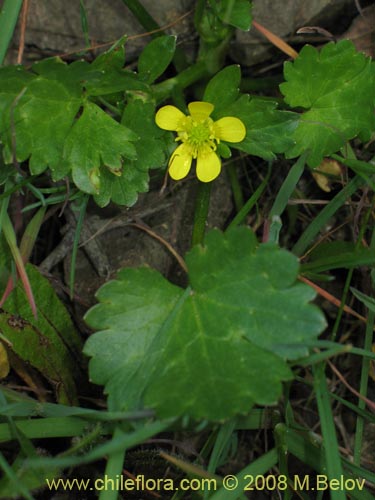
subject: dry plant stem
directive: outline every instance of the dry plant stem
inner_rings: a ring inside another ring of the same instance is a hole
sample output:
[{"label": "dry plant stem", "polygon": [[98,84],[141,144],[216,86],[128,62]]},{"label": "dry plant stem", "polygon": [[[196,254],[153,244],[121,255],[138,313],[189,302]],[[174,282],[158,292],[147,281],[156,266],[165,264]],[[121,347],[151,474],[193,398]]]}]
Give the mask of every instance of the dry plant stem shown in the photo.
[{"label": "dry plant stem", "polygon": [[[122,471],[123,475],[127,476],[127,477],[136,481],[136,476],[126,469],[123,469]],[[145,491],[151,496],[155,498],[163,498],[159,494],[153,491],[146,488],[145,487]]]},{"label": "dry plant stem", "polygon": [[[321,296],[327,300],[332,304],[339,308],[341,307],[341,301],[328,292],[323,289],[306,278],[302,276],[300,276],[297,278],[310,286]],[[348,306],[344,305],[343,309],[346,313],[351,315],[355,317],[365,323],[367,322],[367,319]]]},{"label": "dry plant stem", "polygon": [[[59,243],[39,266],[39,269],[43,272],[48,272],[66,257],[71,250],[74,239],[74,234],[75,220],[71,219],[72,225],[67,224],[61,229],[61,233],[64,235],[62,240]],[[111,230],[129,226],[129,223],[136,220],[135,216],[124,218],[124,214],[122,214],[104,223],[97,229],[98,224],[94,224],[94,220],[91,219],[90,216],[86,216],[85,223],[86,225],[90,219],[90,227],[88,233],[83,230],[81,237],[82,241],[79,246],[79,248],[85,247],[89,243],[100,235]],[[170,207],[171,203],[163,203],[156,207],[153,207],[138,213],[138,218],[146,217],[154,214],[160,211]],[[109,260],[106,258],[107,264]],[[67,217],[73,217],[71,215]]]},{"label": "dry plant stem", "polygon": [[[108,258],[104,250],[101,245],[99,240],[92,239],[91,237],[94,231],[91,229],[89,220],[86,217],[85,223],[82,225],[80,239],[87,240],[84,250],[91,262],[97,273],[101,277],[108,277],[110,274],[111,266]],[[66,216],[69,223],[76,231],[79,218],[77,214],[72,210],[66,210]]]},{"label": "dry plant stem", "polygon": [[[190,16],[193,12],[193,10],[190,10],[173,21],[157,29],[147,32],[135,35],[128,36],[126,39],[128,41],[146,37],[156,33],[158,33],[170,28],[183,21],[186,17]],[[60,54],[56,54],[55,58],[56,57],[64,58],[78,53],[94,51],[98,49],[108,47],[116,43],[117,40],[112,40],[112,41],[94,45],[74,50],[75,51],[65,52]]]},{"label": "dry plant stem", "polygon": [[22,64],[24,50],[25,44],[25,35],[27,23],[27,18],[29,7],[29,0],[24,0],[23,3],[21,14],[21,22],[20,39],[18,52],[17,59],[17,64]]},{"label": "dry plant stem", "polygon": [[294,59],[299,55],[292,47],[279,37],[265,28],[254,20],[253,19],[252,25],[264,36],[274,45],[286,54]]},{"label": "dry plant stem", "polygon": [[145,232],[158,241],[164,245],[167,249],[175,258],[182,269],[187,273],[188,271],[187,267],[183,259],[172,246],[170,243],[169,243],[159,235],[153,231],[153,230],[142,223],[130,223],[127,225],[134,227],[135,227]]},{"label": "dry plant stem", "polygon": [[341,373],[333,364],[333,363],[328,360],[327,361],[327,362],[332,370],[342,383],[346,386],[348,390],[360,399],[366,403],[371,412],[375,414],[375,402],[372,401],[362,395],[357,391],[347,382],[345,378]]},{"label": "dry plant stem", "polygon": [[192,247],[198,244],[203,245],[206,228],[209,207],[212,182],[207,183],[199,182],[198,187],[195,203],[194,224],[193,228],[192,241]]}]

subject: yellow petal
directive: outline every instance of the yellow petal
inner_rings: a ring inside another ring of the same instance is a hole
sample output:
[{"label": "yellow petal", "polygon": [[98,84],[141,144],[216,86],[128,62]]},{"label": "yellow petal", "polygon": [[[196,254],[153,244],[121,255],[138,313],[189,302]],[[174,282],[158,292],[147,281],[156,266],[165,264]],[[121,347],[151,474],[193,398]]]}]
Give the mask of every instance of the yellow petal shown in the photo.
[{"label": "yellow petal", "polygon": [[176,131],[180,122],[186,116],[179,109],[174,106],[168,105],[159,109],[155,117],[155,121],[158,126],[162,129],[172,131]]},{"label": "yellow petal", "polygon": [[191,166],[192,158],[191,152],[189,147],[184,144],[182,144],[176,148],[171,157],[169,164],[169,173],[173,180],[179,180],[187,176],[189,172]]},{"label": "yellow petal", "polygon": [[243,123],[240,119],[233,117],[225,117],[220,119],[214,123],[215,130],[215,134],[218,139],[230,142],[241,142],[245,138],[246,134],[246,129]]},{"label": "yellow petal", "polygon": [[197,102],[191,102],[188,106],[188,107],[190,114],[194,120],[200,121],[205,119],[209,117],[209,116],[212,112],[214,108],[214,106],[210,103],[199,101],[195,101]]},{"label": "yellow petal", "polygon": [[196,172],[198,179],[202,182],[209,182],[215,179],[220,174],[221,168],[221,160],[215,152],[211,151],[203,154],[198,153],[197,160]]}]

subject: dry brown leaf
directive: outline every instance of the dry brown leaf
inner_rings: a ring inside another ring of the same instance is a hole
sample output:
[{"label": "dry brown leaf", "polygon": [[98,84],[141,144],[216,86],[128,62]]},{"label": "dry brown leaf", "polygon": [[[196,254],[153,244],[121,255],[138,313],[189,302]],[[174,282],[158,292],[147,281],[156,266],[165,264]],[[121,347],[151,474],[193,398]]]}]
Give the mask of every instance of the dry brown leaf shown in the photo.
[{"label": "dry brown leaf", "polygon": [[331,192],[331,184],[332,180],[335,180],[340,177],[341,171],[341,167],[339,163],[335,160],[328,159],[324,159],[320,165],[313,171],[312,170],[312,175],[318,185],[323,191],[327,192]]}]

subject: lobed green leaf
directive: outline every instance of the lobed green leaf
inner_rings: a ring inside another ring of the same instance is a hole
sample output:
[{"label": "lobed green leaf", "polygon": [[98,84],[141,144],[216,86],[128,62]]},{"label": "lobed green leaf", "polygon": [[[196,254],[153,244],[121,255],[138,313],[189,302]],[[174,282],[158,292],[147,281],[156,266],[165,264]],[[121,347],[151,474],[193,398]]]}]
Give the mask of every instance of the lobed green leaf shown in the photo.
[{"label": "lobed green leaf", "polygon": [[[122,176],[127,167],[124,159],[136,159],[136,151],[131,141],[139,139],[134,133],[114,120],[95,104],[87,102],[80,117],[75,123],[65,141],[64,150],[64,162],[67,171],[72,171],[73,179],[79,189],[90,194],[97,194],[100,190],[100,178],[103,171],[107,168],[111,171],[113,177]],[[94,173],[98,178],[97,184],[93,179]]]},{"label": "lobed green leaf", "polygon": [[362,53],[357,52],[352,42],[348,40],[344,40],[337,43],[329,43],[320,51],[308,45],[303,48],[294,62],[286,62],[284,68],[284,74],[286,81],[279,86],[289,106],[307,109],[301,115],[299,123],[292,136],[294,145],[287,150],[286,157],[293,158],[299,156],[304,150],[309,150],[307,161],[310,166],[315,167],[319,165],[323,157],[337,151],[349,140],[360,135],[363,138],[369,138],[372,131],[375,127],[373,92],[375,85],[375,67],[371,64],[371,60]]},{"label": "lobed green leaf", "polygon": [[108,283],[98,291],[99,304],[88,312],[86,320],[91,327],[100,331],[90,337],[83,351],[93,358],[90,362],[90,377],[96,383],[105,385],[109,398],[109,407],[113,410],[136,409],[150,406],[162,416],[178,416],[185,414],[198,419],[222,420],[241,413],[247,413],[254,404],[273,404],[281,394],[281,382],[291,378],[291,373],[286,363],[286,359],[296,359],[307,354],[306,341],[316,337],[326,324],[319,309],[307,303],[314,297],[314,290],[301,283],[296,283],[299,262],[293,255],[268,244],[258,246],[254,234],[245,228],[237,228],[224,235],[216,230],[208,234],[205,247],[195,247],[187,256],[190,286],[184,290],[166,281],[158,272],[148,269],[123,269],[116,280]]},{"label": "lobed green leaf", "polygon": [[216,117],[229,116],[235,116],[242,120],[246,128],[246,137],[242,142],[233,146],[242,151],[265,159],[270,160],[275,158],[275,153],[282,153],[292,146],[293,142],[292,136],[298,124],[298,114],[286,111],[281,111],[276,108],[276,103],[264,100],[260,98],[254,98],[244,94],[236,101],[224,109],[220,110]]}]

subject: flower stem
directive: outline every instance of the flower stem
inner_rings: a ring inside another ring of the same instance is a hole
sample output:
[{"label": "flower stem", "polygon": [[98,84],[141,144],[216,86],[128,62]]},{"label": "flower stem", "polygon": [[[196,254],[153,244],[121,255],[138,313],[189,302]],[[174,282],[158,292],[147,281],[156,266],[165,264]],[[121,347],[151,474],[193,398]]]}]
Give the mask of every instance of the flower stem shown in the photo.
[{"label": "flower stem", "polygon": [[205,77],[209,76],[205,62],[199,61],[192,65],[180,73],[176,76],[168,79],[160,83],[156,84],[152,87],[155,99],[159,103],[160,103],[169,97],[173,92],[175,88],[183,89],[195,83]]},{"label": "flower stem", "polygon": [[207,219],[209,207],[211,188],[212,182],[207,183],[199,182],[195,203],[194,223],[192,237],[192,247],[198,244],[203,244],[204,240]]},{"label": "flower stem", "polygon": [[236,210],[238,213],[244,204],[244,201],[241,186],[238,178],[237,171],[234,164],[232,163],[227,165],[227,172],[230,182],[234,201]]}]

